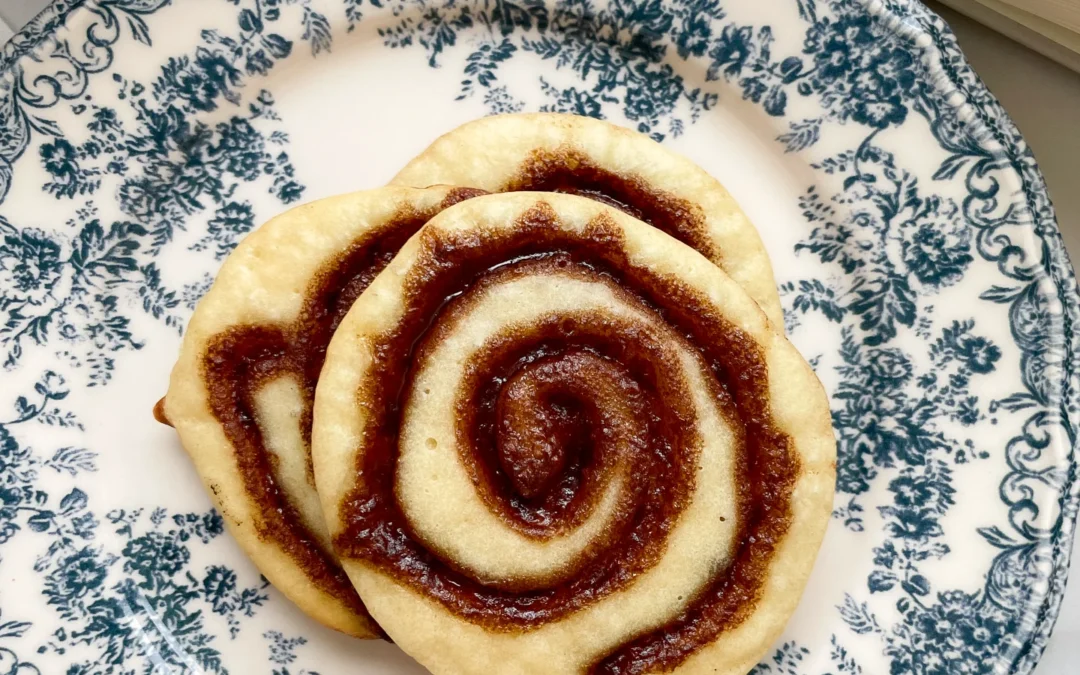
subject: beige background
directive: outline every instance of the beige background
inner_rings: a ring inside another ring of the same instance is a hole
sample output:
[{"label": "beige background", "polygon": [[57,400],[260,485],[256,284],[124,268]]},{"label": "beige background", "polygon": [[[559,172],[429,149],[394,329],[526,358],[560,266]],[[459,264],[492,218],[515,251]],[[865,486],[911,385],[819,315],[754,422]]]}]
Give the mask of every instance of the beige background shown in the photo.
[{"label": "beige background", "polygon": [[[1080,259],[1080,75],[1065,68],[1013,42],[934,2],[929,2],[930,7],[940,13],[953,27],[968,58],[990,89],[1001,101],[1023,133],[1038,160],[1046,178],[1066,244],[1074,259]],[[1080,671],[1080,580],[1071,584],[1051,643],[1035,675],[1071,675]],[[0,43],[6,40],[13,27],[22,26],[49,0],[0,0]]]}]

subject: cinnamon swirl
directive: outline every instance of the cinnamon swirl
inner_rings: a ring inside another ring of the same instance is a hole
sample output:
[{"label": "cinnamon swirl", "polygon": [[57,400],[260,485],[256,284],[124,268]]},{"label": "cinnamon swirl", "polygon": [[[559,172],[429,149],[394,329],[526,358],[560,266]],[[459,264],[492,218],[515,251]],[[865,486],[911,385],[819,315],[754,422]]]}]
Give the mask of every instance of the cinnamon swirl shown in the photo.
[{"label": "cinnamon swirl", "polygon": [[313,449],[316,483],[335,551],[367,607],[392,639],[436,675],[508,673],[746,673],[780,633],[802,592],[830,515],[836,451],[825,393],[808,365],[735,281],[693,248],[617,209],[579,196],[522,192],[478,197],[440,212],[411,239],[350,309],[331,341],[315,398]]}]

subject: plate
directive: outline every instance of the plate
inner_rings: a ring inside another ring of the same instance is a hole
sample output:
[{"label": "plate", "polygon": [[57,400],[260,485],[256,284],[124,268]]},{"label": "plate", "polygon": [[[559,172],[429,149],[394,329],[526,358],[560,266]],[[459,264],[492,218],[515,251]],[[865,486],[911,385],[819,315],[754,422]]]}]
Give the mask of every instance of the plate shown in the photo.
[{"label": "plate", "polygon": [[193,0],[57,1],[5,46],[0,61],[0,399],[0,673],[419,673],[421,669],[387,643],[353,641],[309,622],[262,579],[225,532],[172,431],[155,423],[149,411],[164,390],[185,321],[222,260],[249,229],[294,203],[382,183],[441,132],[484,114],[528,110],[570,111],[633,126],[689,156],[722,180],[759,227],[775,265],[787,313],[786,329],[829,389],[839,448],[837,498],[829,532],[799,611],[755,674],[842,673],[1030,673],[1044,649],[1061,602],[1079,496],[1074,448],[1078,421],[1075,355],[1080,299],[1041,176],[1023,139],[966,63],[945,23],[915,1],[841,0]]}]

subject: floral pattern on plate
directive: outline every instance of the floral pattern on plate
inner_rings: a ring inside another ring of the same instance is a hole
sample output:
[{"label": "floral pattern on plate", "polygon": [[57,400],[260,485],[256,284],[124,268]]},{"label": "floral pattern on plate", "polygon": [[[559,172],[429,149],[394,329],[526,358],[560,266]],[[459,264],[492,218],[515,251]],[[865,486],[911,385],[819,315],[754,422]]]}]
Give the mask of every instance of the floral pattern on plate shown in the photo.
[{"label": "floral pattern on plate", "polygon": [[[732,115],[768,141],[760,150],[799,175],[784,251],[771,247],[787,312],[786,327],[830,390],[838,448],[838,493],[833,525],[804,607],[757,673],[1030,673],[1048,638],[1063,592],[1076,513],[1076,286],[1035,161],[1014,127],[966,64],[945,24],[914,0],[806,0],[769,4],[721,0],[78,0],[54,4],[5,46],[0,58],[0,333],[6,416],[0,416],[0,572],[19,583],[0,600],[0,674],[312,672],[367,658],[375,672],[416,672],[389,647],[345,642],[298,617],[235,550],[196,484],[156,501],[146,489],[117,489],[118,475],[130,463],[146,469],[113,426],[103,430],[95,400],[126,396],[149,409],[137,374],[152,351],[163,374],[183,325],[217,265],[253,226],[291,204],[325,193],[299,136],[305,134],[290,71],[342,73],[326,64],[356,50],[437,84],[436,104],[457,122],[479,113],[551,110],[608,118],[675,145],[706,137],[709,121]],[[829,574],[848,557],[864,575]],[[136,442],[164,442],[147,431]],[[255,646],[266,662],[251,666]]]}]

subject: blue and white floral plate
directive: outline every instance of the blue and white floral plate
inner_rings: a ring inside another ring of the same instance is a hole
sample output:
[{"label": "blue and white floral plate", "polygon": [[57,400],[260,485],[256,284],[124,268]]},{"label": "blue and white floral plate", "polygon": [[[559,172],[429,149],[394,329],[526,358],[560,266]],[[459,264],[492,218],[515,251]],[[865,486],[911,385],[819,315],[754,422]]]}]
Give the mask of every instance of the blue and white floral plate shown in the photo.
[{"label": "blue and white floral plate", "polygon": [[911,0],[59,0],[5,46],[0,57],[0,441],[0,675],[170,673],[419,673],[391,644],[352,641],[309,622],[263,581],[222,528],[172,431],[153,422],[149,409],[163,392],[185,321],[221,260],[249,229],[293,203],[382,183],[439,133],[486,113],[535,109],[571,111],[634,126],[695,159],[725,182],[763,233],[782,286],[788,330],[830,390],[840,458],[834,519],[808,591],[786,634],[757,675],[1030,673],[1043,650],[1061,602],[1077,508],[1077,289],[1041,178],[1026,144],[965,61],[943,21]]}]

